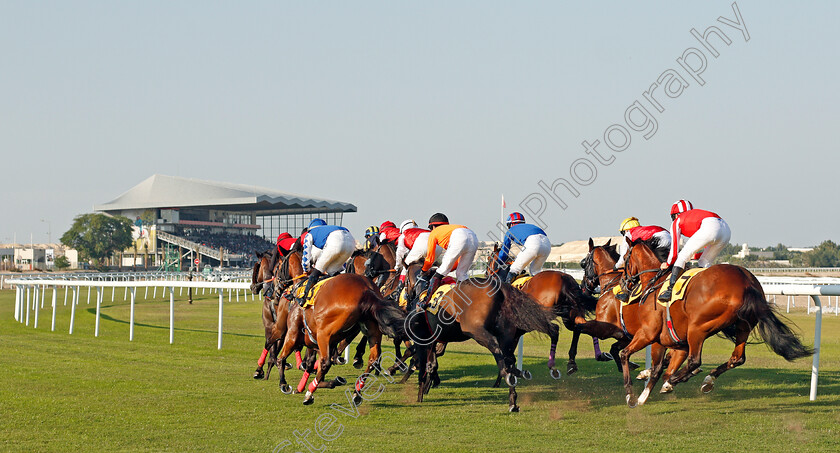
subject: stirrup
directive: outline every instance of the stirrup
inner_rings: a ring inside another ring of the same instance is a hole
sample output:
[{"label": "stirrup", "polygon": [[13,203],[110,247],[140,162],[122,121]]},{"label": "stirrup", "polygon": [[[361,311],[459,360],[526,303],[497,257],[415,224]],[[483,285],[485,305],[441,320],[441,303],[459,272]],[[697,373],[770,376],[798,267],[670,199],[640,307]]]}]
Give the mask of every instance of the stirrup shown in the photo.
[{"label": "stirrup", "polygon": [[625,291],[620,291],[622,292],[617,293],[615,297],[620,301],[623,302],[627,302],[629,299],[629,293]]},{"label": "stirrup", "polygon": [[668,301],[671,299],[672,294],[672,290],[670,288],[664,292],[660,293],[658,300],[663,302]]}]

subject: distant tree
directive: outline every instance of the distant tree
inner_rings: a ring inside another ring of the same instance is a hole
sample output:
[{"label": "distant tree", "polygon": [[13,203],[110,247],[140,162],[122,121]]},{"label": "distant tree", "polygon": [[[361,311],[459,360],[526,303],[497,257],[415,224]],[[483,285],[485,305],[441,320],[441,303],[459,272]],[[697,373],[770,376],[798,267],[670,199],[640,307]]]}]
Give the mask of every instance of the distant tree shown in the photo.
[{"label": "distant tree", "polygon": [[840,247],[832,241],[828,240],[822,243],[813,250],[802,254],[802,257],[806,266],[813,267],[840,267]]},{"label": "distant tree", "polygon": [[790,253],[785,245],[780,243],[773,247],[769,247],[768,250],[773,252],[774,256],[773,259],[778,260],[786,260],[790,259]]},{"label": "distant tree", "polygon": [[63,245],[76,249],[81,253],[83,258],[94,260],[97,266],[102,266],[105,259],[111,257],[115,253],[129,247],[132,242],[131,228],[132,223],[128,218],[120,216],[113,217],[102,214],[83,214],[75,217],[72,227],[60,237]]},{"label": "distant tree", "polygon": [[723,249],[716,260],[717,263],[726,262],[732,262],[732,256],[740,252],[741,251],[741,247],[737,245],[731,244],[727,244]]},{"label": "distant tree", "polygon": [[152,225],[156,223],[156,218],[155,211],[148,209],[143,212],[141,216],[141,220],[144,226],[148,226],[147,227]]},{"label": "distant tree", "polygon": [[63,255],[56,258],[54,264],[55,268],[59,270],[64,270],[70,267],[70,264],[71,266],[69,259],[65,256]]}]

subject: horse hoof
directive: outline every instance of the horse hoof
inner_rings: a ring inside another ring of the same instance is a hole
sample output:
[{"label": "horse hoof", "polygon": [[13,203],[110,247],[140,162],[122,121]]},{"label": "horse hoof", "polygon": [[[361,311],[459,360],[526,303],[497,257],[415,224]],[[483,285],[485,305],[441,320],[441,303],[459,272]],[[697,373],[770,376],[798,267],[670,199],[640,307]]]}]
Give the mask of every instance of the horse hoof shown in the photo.
[{"label": "horse hoof", "polygon": [[303,401],[303,405],[309,405],[313,404],[314,400],[314,397],[310,397],[312,396],[309,397],[304,399]]},{"label": "horse hoof", "polygon": [[288,395],[293,393],[293,389],[288,385],[286,384],[281,384],[280,387],[280,391],[285,394]]},{"label": "horse hoof", "polygon": [[506,377],[506,382],[510,387],[514,387],[516,386],[518,382],[517,377],[512,374],[508,374]]},{"label": "horse hoof", "polygon": [[353,404],[357,407],[361,405],[363,400],[363,399],[359,393],[355,393],[353,397]]},{"label": "horse hoof", "polygon": [[515,405],[509,407],[509,412],[514,413],[518,413],[520,410],[519,406]]},{"label": "horse hoof", "polygon": [[604,352],[597,356],[596,357],[596,361],[605,362],[612,361],[614,360],[612,356],[608,353]]},{"label": "horse hoof", "polygon": [[264,378],[264,373],[263,369],[257,369],[254,374],[252,378],[256,380]]},{"label": "horse hoof", "polygon": [[711,392],[714,388],[714,383],[716,379],[713,377],[709,375],[707,375],[702,385],[701,386],[701,391],[706,394]]},{"label": "horse hoof", "polygon": [[338,376],[331,382],[333,382],[335,386],[342,386],[347,384],[347,383],[346,379],[340,376]]},{"label": "horse hoof", "polygon": [[391,371],[390,369],[386,369],[382,370],[382,375],[387,377],[391,377],[392,376]]},{"label": "horse hoof", "polygon": [[660,393],[664,394],[673,392],[674,388],[673,385],[668,382],[665,382],[662,387],[660,391]]},{"label": "horse hoof", "polygon": [[631,371],[636,369],[640,367],[640,365],[631,361],[627,363]]},{"label": "horse hoof", "polygon": [[636,396],[632,395],[626,395],[626,397],[627,403],[629,408],[635,408],[638,404],[638,400]]},{"label": "horse hoof", "polygon": [[700,368],[696,368],[696,369],[692,371],[691,375],[692,377],[697,375],[698,374],[703,372],[704,371]]},{"label": "horse hoof", "polygon": [[526,370],[522,370],[521,374],[522,374],[523,379],[527,380],[531,380],[532,379],[532,375],[530,371]]},{"label": "horse hoof", "polygon": [[285,370],[289,370],[292,369],[292,365],[289,363],[285,363],[284,368],[285,366]]},{"label": "horse hoof", "polygon": [[650,369],[646,369],[642,371],[637,375],[636,379],[641,381],[649,379],[651,374],[651,370]]},{"label": "horse hoof", "polygon": [[357,369],[361,369],[363,365],[363,361],[362,360],[358,358],[354,358],[353,365],[353,367]]},{"label": "horse hoof", "polygon": [[553,379],[557,380],[561,379],[562,375],[562,374],[559,370],[555,369],[551,369],[550,371],[550,375]]},{"label": "horse hoof", "polygon": [[569,363],[567,369],[567,374],[570,375],[574,374],[577,370],[578,372],[578,368],[575,363]]},{"label": "horse hoof", "polygon": [[338,356],[336,360],[336,364],[340,365],[344,365],[348,362],[347,361],[344,357],[345,356]]}]

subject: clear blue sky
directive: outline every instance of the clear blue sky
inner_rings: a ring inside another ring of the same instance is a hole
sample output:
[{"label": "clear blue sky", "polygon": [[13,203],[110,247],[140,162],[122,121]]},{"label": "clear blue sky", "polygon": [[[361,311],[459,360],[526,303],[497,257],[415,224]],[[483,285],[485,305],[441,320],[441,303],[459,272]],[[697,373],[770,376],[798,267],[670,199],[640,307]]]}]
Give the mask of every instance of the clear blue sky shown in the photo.
[{"label": "clear blue sky", "polygon": [[[838,241],[838,155],[834,131],[840,116],[838,2],[736,2],[751,39],[716,18],[736,19],[729,1],[675,2],[335,2],[74,2],[3,2],[0,6],[0,140],[3,180],[0,240],[46,241],[49,219],[54,241],[70,226],[73,217],[109,200],[154,173],[253,184],[356,203],[360,211],[345,222],[358,237],[368,224],[413,217],[422,222],[438,210],[475,229],[483,240],[499,217],[500,194],[504,193],[510,209],[557,178],[570,179],[570,164],[587,157],[598,171],[594,183],[576,186],[579,198],[562,191],[566,210],[550,201],[542,217],[553,243],[616,233],[620,219],[634,214],[645,223],[667,224],[670,203],[684,197],[723,216],[733,228],[733,243],[811,245],[830,238]],[[634,130],[627,150],[615,153],[603,144],[603,133],[612,123],[626,126],[625,111],[637,99],[656,118],[658,129],[648,140]],[[676,69],[690,85],[676,99],[659,94],[664,112],[655,111],[642,95],[666,69]],[[708,60],[701,87],[676,61],[688,47],[700,48]],[[694,27],[701,33],[714,24],[732,40],[729,46],[711,37],[720,55],[714,59],[689,32]],[[597,140],[608,167],[586,154],[580,142]]]}]

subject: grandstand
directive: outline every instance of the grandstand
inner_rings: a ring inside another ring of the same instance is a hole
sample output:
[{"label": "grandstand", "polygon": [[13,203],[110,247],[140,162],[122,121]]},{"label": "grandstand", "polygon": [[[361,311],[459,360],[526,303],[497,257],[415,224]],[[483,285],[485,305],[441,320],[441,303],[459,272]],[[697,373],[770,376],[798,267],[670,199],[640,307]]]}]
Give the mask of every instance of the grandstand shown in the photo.
[{"label": "grandstand", "polygon": [[134,232],[135,244],[122,254],[122,265],[163,268],[179,270],[196,259],[211,265],[243,265],[251,261],[254,251],[269,249],[280,232],[288,232],[295,236],[314,218],[319,217],[331,224],[342,225],[343,213],[356,212],[357,208],[353,204],[292,194],[258,186],[209,181],[156,174],[148,178],[111,201],[93,207],[95,211],[127,217],[135,222]]}]

